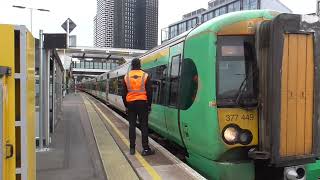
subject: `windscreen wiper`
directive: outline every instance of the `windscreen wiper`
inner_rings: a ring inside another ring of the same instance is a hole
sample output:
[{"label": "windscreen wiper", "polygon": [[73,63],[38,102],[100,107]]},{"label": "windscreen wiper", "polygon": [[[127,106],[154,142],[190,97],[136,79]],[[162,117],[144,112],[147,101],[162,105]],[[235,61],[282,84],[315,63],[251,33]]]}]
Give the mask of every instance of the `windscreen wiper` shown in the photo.
[{"label": "windscreen wiper", "polygon": [[248,79],[250,78],[254,78],[258,71],[257,68],[255,71],[250,74],[250,75],[245,78],[241,84],[237,93],[237,97],[235,102],[236,102],[237,105],[241,106],[240,101],[242,97],[243,93],[244,93],[246,88]]}]

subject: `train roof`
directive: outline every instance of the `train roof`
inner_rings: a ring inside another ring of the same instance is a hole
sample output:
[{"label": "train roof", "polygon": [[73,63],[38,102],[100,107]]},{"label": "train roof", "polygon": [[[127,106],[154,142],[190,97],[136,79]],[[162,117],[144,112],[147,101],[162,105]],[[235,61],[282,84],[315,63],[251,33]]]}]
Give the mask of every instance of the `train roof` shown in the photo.
[{"label": "train roof", "polygon": [[198,34],[205,32],[213,32],[217,33],[220,29],[226,26],[239,22],[257,18],[269,19],[273,19],[275,16],[279,14],[280,13],[275,11],[269,10],[246,10],[242,11],[238,11],[225,14],[212,19],[202,24],[193,30],[188,34],[187,39],[188,39]]},{"label": "train roof", "polygon": [[140,58],[146,56],[164,48],[168,46],[170,46],[170,44],[176,44],[177,42],[203,32],[215,30],[216,32],[223,27],[237,22],[244,21],[254,18],[261,18],[270,19],[274,18],[274,16],[279,14],[280,13],[275,11],[269,10],[246,10],[242,11],[238,11],[225,14],[212,19],[183,33],[172,39],[150,50],[141,56],[140,57]]},{"label": "train roof", "polygon": [[[269,10],[245,10],[243,11],[238,11],[225,14],[214,18],[181,34],[174,38],[166,42],[161,45],[154,48],[150,50],[141,56],[139,57],[141,58],[146,56],[157,52],[171,45],[171,44],[175,44],[180,41],[193,37],[198,34],[209,31],[216,32],[217,32],[222,28],[225,26],[231,25],[231,24],[256,18],[272,19],[277,15],[280,13],[275,11]],[[127,62],[116,69],[112,70],[97,77],[96,79],[100,79],[102,77],[100,76],[105,76],[106,74],[111,73],[122,67],[126,66],[127,64],[131,62]]]}]

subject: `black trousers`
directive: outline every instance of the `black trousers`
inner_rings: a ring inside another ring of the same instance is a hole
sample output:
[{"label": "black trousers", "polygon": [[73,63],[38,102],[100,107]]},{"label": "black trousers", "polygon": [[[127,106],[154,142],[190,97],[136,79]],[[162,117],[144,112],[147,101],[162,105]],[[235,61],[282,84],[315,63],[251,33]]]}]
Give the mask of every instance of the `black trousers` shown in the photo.
[{"label": "black trousers", "polygon": [[131,102],[128,102],[128,106],[127,104],[128,110],[129,130],[130,147],[135,147],[136,135],[136,124],[137,118],[139,118],[140,126],[142,137],[142,145],[143,149],[149,149],[148,140],[148,106],[146,101],[135,101]]}]

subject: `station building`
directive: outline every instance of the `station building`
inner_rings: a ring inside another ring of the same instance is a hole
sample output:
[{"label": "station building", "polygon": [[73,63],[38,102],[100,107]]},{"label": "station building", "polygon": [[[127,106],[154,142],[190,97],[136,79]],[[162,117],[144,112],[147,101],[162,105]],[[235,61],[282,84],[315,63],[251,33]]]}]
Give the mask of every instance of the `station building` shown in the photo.
[{"label": "station building", "polygon": [[199,24],[201,24],[215,17],[228,13],[236,11],[246,10],[265,9],[269,9],[281,12],[293,13],[290,9],[278,0],[212,0],[208,2],[208,9],[201,8],[190,13],[183,15],[183,19],[170,25],[166,28],[162,29],[162,36],[161,38],[162,42],[173,38],[185,32]]}]

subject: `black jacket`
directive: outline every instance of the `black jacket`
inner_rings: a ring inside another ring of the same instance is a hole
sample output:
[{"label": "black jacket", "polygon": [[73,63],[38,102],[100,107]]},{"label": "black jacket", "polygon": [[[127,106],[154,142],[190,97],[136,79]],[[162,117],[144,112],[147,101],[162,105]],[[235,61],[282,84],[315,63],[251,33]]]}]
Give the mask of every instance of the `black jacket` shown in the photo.
[{"label": "black jacket", "polygon": [[[152,102],[152,83],[150,77],[150,75],[149,75],[146,80],[146,84],[145,87],[147,94],[147,100],[148,98],[147,102],[150,109]],[[123,86],[122,99],[125,106],[127,109],[128,102],[126,101],[126,97],[128,92],[126,84],[124,78],[123,81]]]}]

